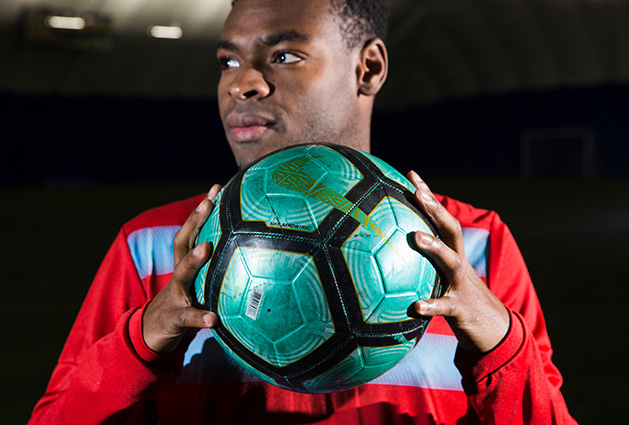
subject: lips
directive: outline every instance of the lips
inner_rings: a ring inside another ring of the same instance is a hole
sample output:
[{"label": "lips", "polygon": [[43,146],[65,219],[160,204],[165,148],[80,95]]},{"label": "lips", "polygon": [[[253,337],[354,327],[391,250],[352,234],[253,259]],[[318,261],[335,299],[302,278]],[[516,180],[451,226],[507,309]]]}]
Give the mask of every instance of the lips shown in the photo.
[{"label": "lips", "polygon": [[271,130],[275,123],[273,119],[265,116],[251,113],[232,113],[228,115],[226,122],[229,134],[230,133],[234,141],[241,142],[250,142],[255,141],[263,137],[265,133]]}]

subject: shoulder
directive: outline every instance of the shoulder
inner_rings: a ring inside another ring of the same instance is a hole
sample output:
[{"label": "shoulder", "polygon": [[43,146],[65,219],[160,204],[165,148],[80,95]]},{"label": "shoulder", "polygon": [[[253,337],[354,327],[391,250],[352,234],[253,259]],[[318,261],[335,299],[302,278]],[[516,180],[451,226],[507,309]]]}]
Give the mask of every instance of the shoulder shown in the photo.
[{"label": "shoulder", "polygon": [[479,208],[472,205],[443,195],[435,194],[438,200],[446,209],[454,217],[461,223],[462,228],[469,228],[484,229],[490,232],[497,225],[502,225],[500,218],[495,211]]},{"label": "shoulder", "polygon": [[123,226],[118,241],[125,245],[138,275],[141,280],[151,276],[162,276],[171,273],[174,269],[173,246],[173,238],[191,213],[202,200],[204,195],[199,195],[194,197],[174,202],[145,211],[129,221]]},{"label": "shoulder", "polygon": [[168,226],[180,227],[187,219],[190,214],[202,200],[205,195],[201,194],[196,196],[189,198],[173,202],[165,205],[150,209],[138,215],[123,225],[123,232],[128,235],[138,230],[146,228]]}]

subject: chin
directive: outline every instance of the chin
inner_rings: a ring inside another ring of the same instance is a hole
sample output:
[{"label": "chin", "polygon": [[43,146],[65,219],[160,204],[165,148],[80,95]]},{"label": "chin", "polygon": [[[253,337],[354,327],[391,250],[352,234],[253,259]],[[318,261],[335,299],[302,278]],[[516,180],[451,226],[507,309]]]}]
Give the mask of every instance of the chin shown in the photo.
[{"label": "chin", "polygon": [[251,152],[254,150],[244,147],[243,152],[239,154],[234,152],[235,159],[237,164],[240,169],[246,167],[261,157],[272,151],[267,152],[263,152],[258,154],[255,152]]}]

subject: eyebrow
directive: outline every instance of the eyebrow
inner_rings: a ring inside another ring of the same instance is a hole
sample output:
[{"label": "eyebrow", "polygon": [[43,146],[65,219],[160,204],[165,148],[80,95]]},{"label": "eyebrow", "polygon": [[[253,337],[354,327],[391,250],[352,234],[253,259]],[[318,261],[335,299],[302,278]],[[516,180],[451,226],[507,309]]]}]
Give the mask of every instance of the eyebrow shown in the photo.
[{"label": "eyebrow", "polygon": [[289,30],[270,34],[258,40],[258,44],[269,47],[276,45],[282,42],[289,41],[298,41],[302,42],[309,41],[310,38],[306,35],[297,31],[293,30]]},{"label": "eyebrow", "polygon": [[217,50],[220,49],[230,50],[233,51],[237,50],[237,48],[235,44],[229,41],[223,39],[219,39],[217,43]]},{"label": "eyebrow", "polygon": [[[280,43],[288,41],[294,41],[305,42],[310,40],[310,37],[304,34],[294,30],[289,30],[270,34],[259,38],[256,42],[257,46],[271,47]],[[223,49],[233,51],[239,50],[235,43],[224,39],[219,39],[217,43],[217,49]]]}]

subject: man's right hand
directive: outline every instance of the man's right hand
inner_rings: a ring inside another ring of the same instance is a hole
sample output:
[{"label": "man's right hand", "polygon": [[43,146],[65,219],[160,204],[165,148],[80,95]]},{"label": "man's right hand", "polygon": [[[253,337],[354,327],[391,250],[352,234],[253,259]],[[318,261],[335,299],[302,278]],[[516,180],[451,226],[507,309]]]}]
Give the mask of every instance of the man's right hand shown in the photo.
[{"label": "man's right hand", "polygon": [[221,187],[214,184],[206,197],[192,213],[174,238],[174,272],[170,281],[147,306],[143,318],[143,334],[144,340],[148,347],[156,352],[167,353],[175,350],[184,337],[189,336],[200,328],[212,328],[219,322],[216,313],[194,308],[192,303],[190,290],[199,269],[207,262],[211,255],[212,248],[210,243],[204,242],[195,247],[200,230],[208,218],[214,207],[213,203]]}]

